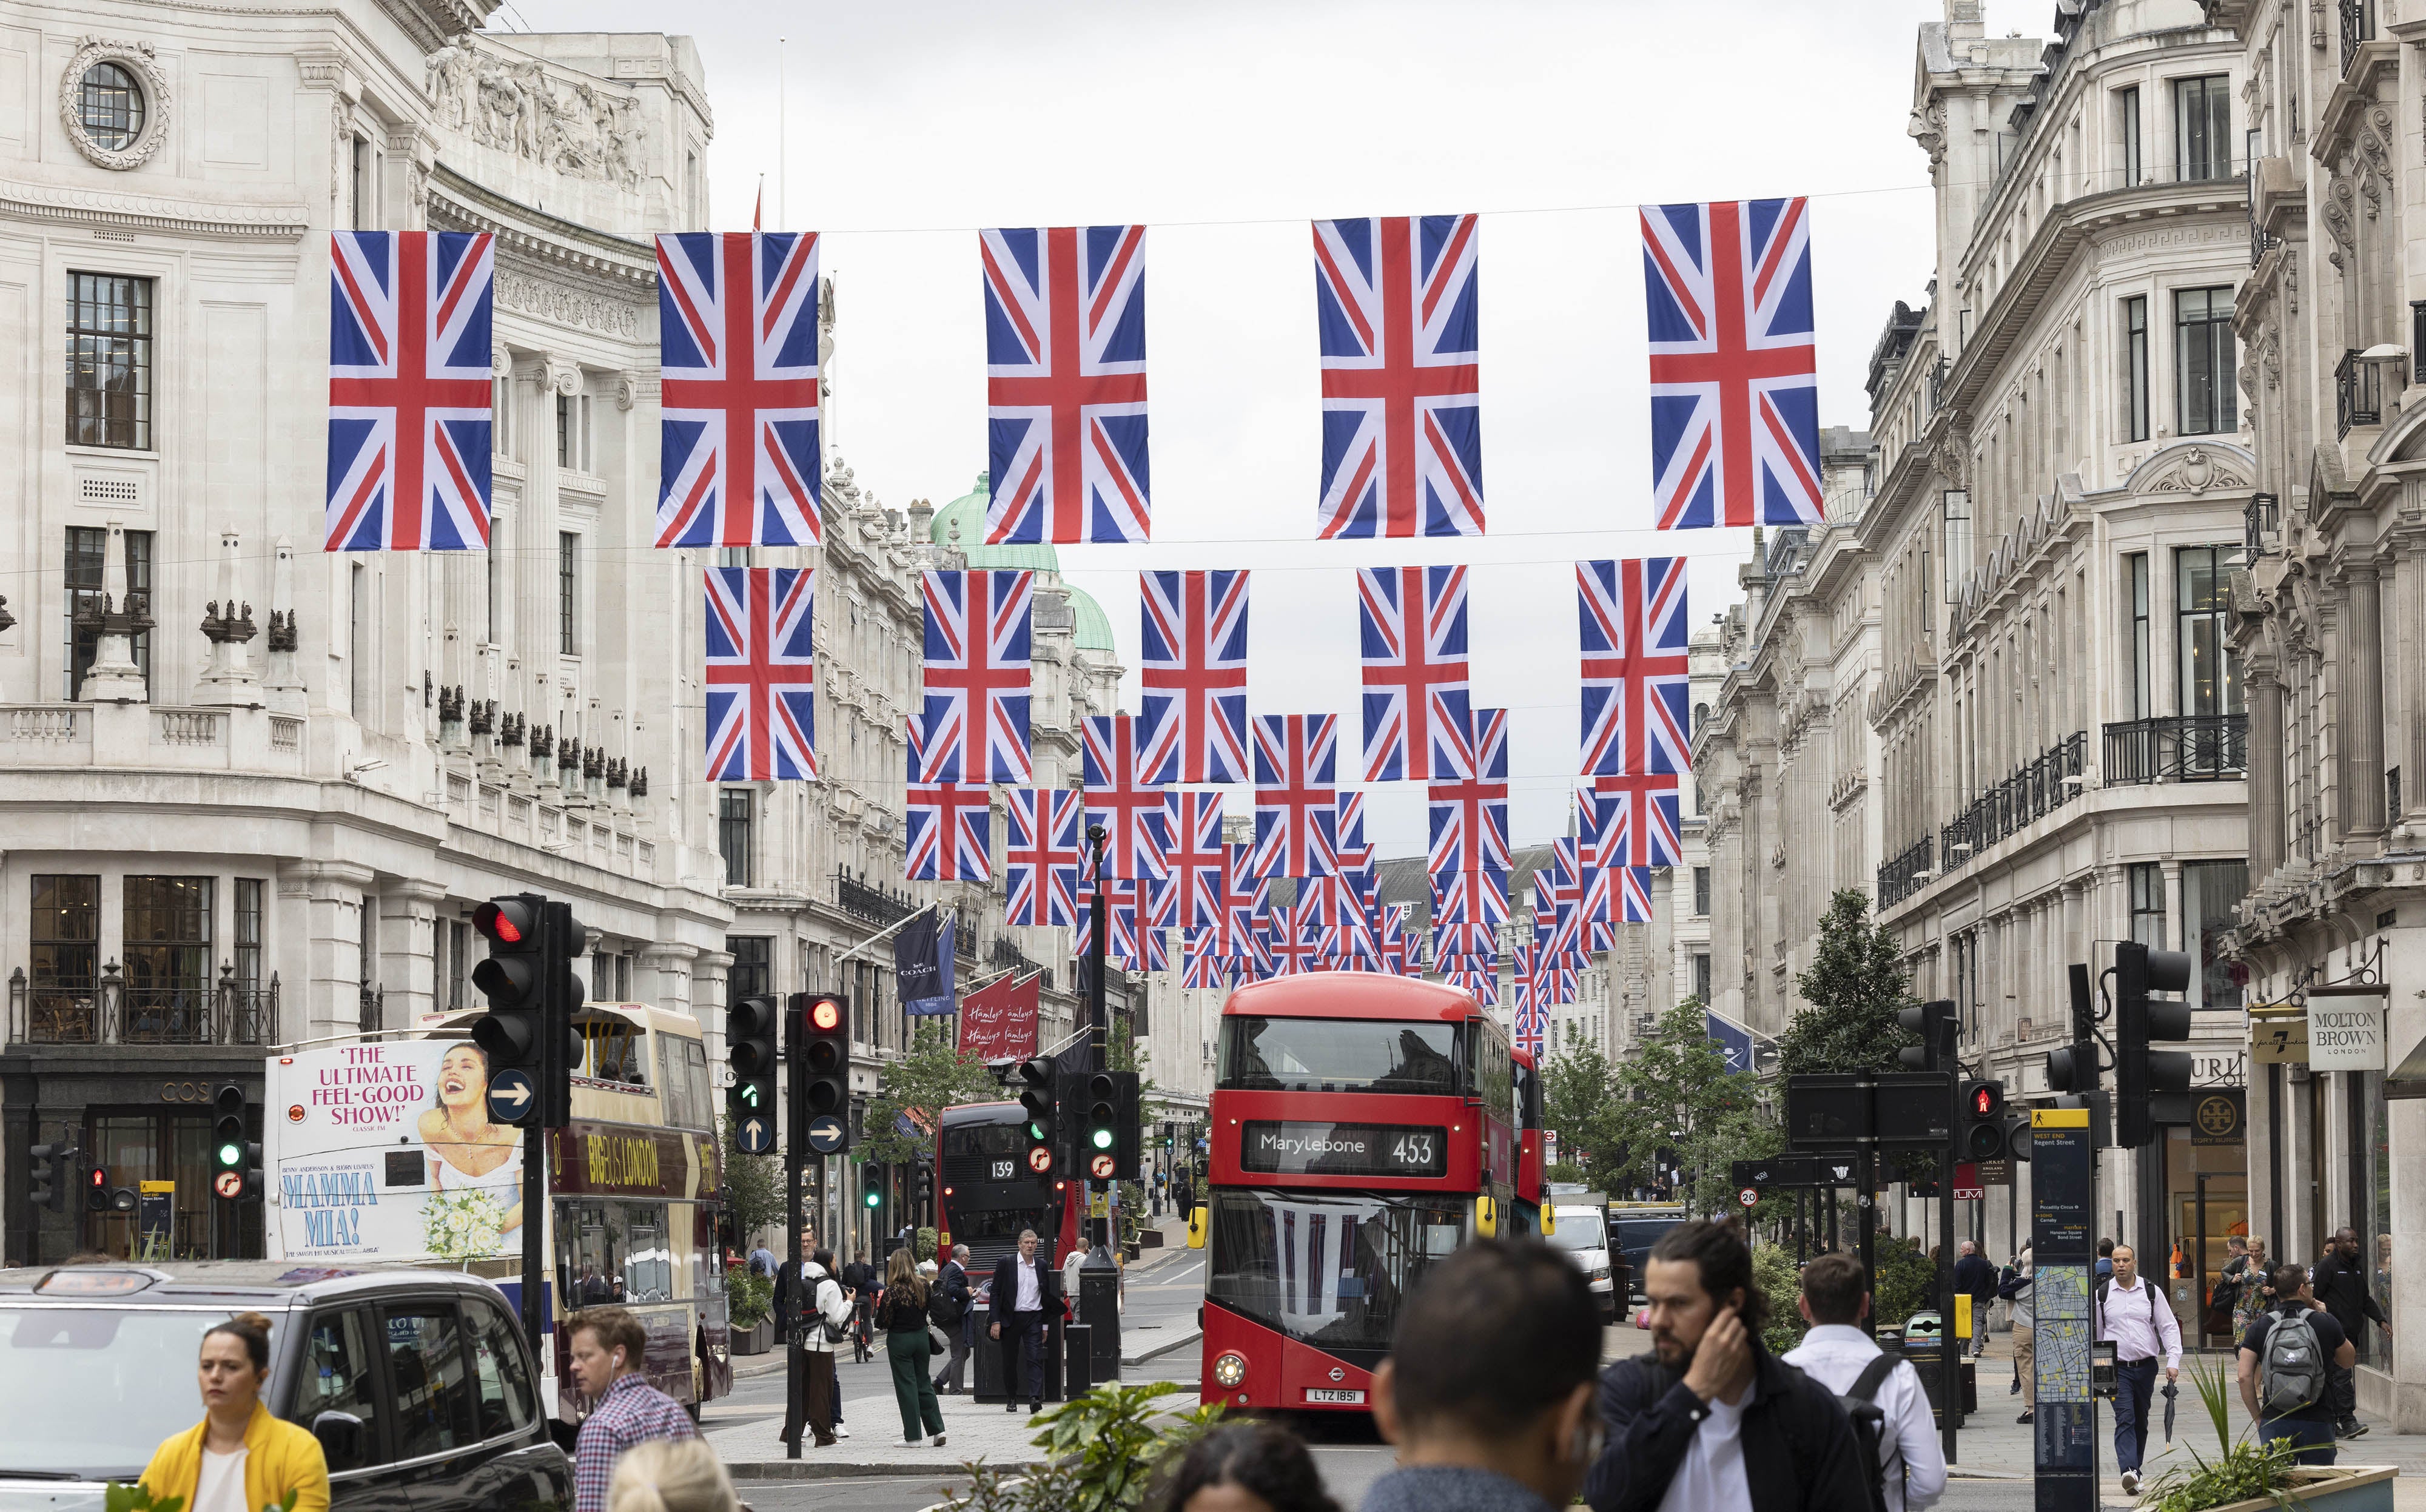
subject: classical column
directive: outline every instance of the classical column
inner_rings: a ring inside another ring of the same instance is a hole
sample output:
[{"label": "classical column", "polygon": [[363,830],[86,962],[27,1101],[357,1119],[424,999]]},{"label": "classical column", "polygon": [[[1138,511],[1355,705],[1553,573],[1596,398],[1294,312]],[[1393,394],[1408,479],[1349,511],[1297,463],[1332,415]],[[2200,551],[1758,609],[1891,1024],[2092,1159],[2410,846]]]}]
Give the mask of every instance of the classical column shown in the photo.
[{"label": "classical column", "polygon": [[445,889],[433,882],[394,879],[382,886],[376,899],[379,911],[378,962],[366,974],[374,986],[383,991],[381,1020],[383,1028],[408,1026],[437,1007],[440,986],[436,979],[434,938],[437,906],[445,897]]},{"label": "classical column", "polygon": [[362,909],[369,902],[375,873],[369,867],[334,860],[299,859],[280,869],[281,897],[299,897],[304,901],[307,969],[299,1040],[355,1033],[358,1030],[361,985],[369,972],[363,958]]},{"label": "classical column", "polygon": [[2248,724],[2245,762],[2248,803],[2249,883],[2253,892],[2262,887],[2284,862],[2287,799],[2285,754],[2285,696],[2279,664],[2270,649],[2243,658],[2242,675]]},{"label": "classical column", "polygon": [[2341,623],[2343,652],[2340,707],[2336,723],[2343,739],[2342,804],[2345,835],[2354,837],[2379,836],[2384,829],[2386,803],[2383,717],[2381,594],[2378,569],[2372,561],[2361,561],[2345,567],[2346,599]]}]

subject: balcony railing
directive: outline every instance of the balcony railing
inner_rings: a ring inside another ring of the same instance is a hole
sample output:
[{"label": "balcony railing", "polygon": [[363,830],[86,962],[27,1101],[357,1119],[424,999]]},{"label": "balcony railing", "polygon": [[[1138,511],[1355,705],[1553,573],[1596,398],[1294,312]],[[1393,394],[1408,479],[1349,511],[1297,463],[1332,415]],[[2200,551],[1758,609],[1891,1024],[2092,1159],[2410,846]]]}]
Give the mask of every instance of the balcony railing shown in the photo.
[{"label": "balcony railing", "polygon": [[2375,37],[2375,0],[2337,0],[2340,24],[2340,70],[2346,75],[2361,45]]},{"label": "balcony railing", "polygon": [[881,926],[898,922],[916,910],[919,905],[907,898],[862,882],[843,873],[836,873],[836,905],[852,916]]},{"label": "balcony railing", "polygon": [[1989,788],[1941,829],[1939,838],[1944,870],[1949,874],[1989,848],[2079,795],[2084,769],[2086,732],[2076,732],[2050,747],[2000,782]]},{"label": "balcony railing", "polygon": [[2280,530],[2279,498],[2272,493],[2254,493],[2244,511],[2244,548],[2247,557],[2252,563],[2269,549],[2268,538]]},{"label": "balcony railing", "polygon": [[2105,786],[2141,785],[2149,783],[2228,780],[2240,777],[2245,770],[2247,722],[2245,714],[2204,716],[2166,716],[2105,725]]},{"label": "balcony railing", "polygon": [[2373,426],[2381,423],[2380,374],[2376,364],[2364,360],[2358,349],[2348,349],[2335,368],[2337,438],[2344,438],[2353,426]]},{"label": "balcony railing", "polygon": [[1884,909],[1918,890],[1924,880],[1932,873],[1932,838],[1925,836],[1907,850],[1878,870],[1878,906]]},{"label": "balcony railing", "polygon": [[218,1046],[265,1046],[278,1043],[279,979],[274,972],[267,985],[236,982],[232,966],[222,967],[219,981],[155,985],[129,984],[114,961],[94,977],[29,976],[23,967],[13,969],[8,982],[10,1043],[189,1047]]},{"label": "balcony railing", "polygon": [[958,959],[974,964],[978,957],[977,933],[973,917],[964,910],[951,910],[954,925],[954,954]]},{"label": "balcony railing", "polygon": [[992,969],[1013,971],[1025,975],[1036,969],[1035,965],[1008,935],[996,935],[990,945],[987,963]]}]

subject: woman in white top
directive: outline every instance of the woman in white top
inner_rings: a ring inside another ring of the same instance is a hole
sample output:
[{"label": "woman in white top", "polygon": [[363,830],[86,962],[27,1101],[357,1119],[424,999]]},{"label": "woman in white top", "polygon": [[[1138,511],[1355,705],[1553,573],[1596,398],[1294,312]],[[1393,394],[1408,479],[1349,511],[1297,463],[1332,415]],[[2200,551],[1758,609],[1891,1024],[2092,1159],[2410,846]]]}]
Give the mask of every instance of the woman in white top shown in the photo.
[{"label": "woman in white top", "polygon": [[269,1373],[270,1320],[257,1313],[242,1312],[204,1332],[197,1373],[206,1416],[199,1425],[172,1436],[161,1444],[139,1479],[156,1500],[181,1499],[187,1512],[256,1512],[264,1506],[292,1504],[292,1512],[329,1512],[330,1484],[323,1450],[310,1431],[272,1416],[259,1397]]},{"label": "woman in white top", "polygon": [[437,1071],[435,1105],[421,1115],[416,1128],[428,1149],[429,1190],[434,1193],[478,1191],[488,1195],[502,1211],[499,1236],[515,1235],[522,1221],[521,1184],[523,1136],[521,1130],[491,1120],[487,1104],[490,1078],[487,1055],[476,1044],[466,1041],[450,1046],[443,1055]]}]

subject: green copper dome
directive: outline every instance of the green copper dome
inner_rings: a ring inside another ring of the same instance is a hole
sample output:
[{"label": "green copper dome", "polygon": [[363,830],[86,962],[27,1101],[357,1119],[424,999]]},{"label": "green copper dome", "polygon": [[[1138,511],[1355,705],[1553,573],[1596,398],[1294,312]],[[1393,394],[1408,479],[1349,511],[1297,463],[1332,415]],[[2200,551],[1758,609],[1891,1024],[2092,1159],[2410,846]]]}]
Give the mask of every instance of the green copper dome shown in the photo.
[{"label": "green copper dome", "polygon": [[[953,527],[958,526],[957,546],[973,568],[1027,569],[1059,574],[1059,553],[1052,545],[985,545],[985,521],[990,487],[989,474],[980,471],[970,493],[937,509],[930,524],[930,541],[940,546],[954,546]],[[1083,591],[1063,583],[1075,617],[1074,644],[1076,649],[1111,654],[1116,650],[1110,621],[1099,603]]]},{"label": "green copper dome", "polygon": [[1080,589],[1064,584],[1075,617],[1073,643],[1076,649],[1113,653],[1115,648],[1111,625],[1105,611],[1092,597]]}]

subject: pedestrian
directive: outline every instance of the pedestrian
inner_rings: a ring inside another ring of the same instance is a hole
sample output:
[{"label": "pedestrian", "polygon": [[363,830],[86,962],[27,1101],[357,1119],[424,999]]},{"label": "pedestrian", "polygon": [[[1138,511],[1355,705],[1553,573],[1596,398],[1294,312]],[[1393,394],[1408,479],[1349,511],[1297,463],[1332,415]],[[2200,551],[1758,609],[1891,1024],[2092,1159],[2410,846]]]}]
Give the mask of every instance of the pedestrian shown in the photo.
[{"label": "pedestrian", "polygon": [[1976,1242],[1967,1239],[1960,1242],[1953,1277],[1956,1292],[1972,1297],[1972,1339],[1969,1352],[1975,1358],[1984,1354],[1989,1329],[1990,1310],[1997,1296],[1998,1286],[1996,1267],[1980,1252]]},{"label": "pedestrian", "polygon": [[1598,1400],[1609,1440],[1587,1480],[1584,1495],[1597,1512],[1836,1512],[1868,1505],[1874,1471],[1861,1459],[1852,1423],[1832,1391],[1770,1353],[1761,1339],[1768,1301],[1754,1280],[1750,1252],[1731,1225],[1695,1220],[1671,1227],[1650,1248],[1644,1268],[1645,1320],[1653,1336],[1654,1353],[1620,1360],[1603,1374]]},{"label": "pedestrian", "polygon": [[624,1452],[644,1440],[697,1439],[698,1431],[682,1406],[649,1384],[642,1371],[647,1333],[637,1318],[623,1309],[611,1307],[584,1311],[570,1324],[569,1360],[576,1388],[592,1405],[578,1432],[574,1455],[575,1490],[574,1512],[604,1512],[616,1464]]},{"label": "pedestrian", "polygon": [[606,1512],[741,1512],[742,1504],[716,1452],[700,1439],[684,1440],[655,1439],[635,1446],[619,1459],[607,1492]]},{"label": "pedestrian", "polygon": [[245,1311],[209,1328],[202,1337],[196,1373],[205,1415],[200,1423],[162,1440],[138,1479],[159,1504],[180,1499],[189,1512],[250,1512],[292,1502],[289,1512],[328,1512],[332,1491],[322,1446],[308,1429],[273,1416],[260,1398],[269,1374],[271,1321],[261,1313]]},{"label": "pedestrian", "polygon": [[1947,1469],[1932,1409],[1915,1364],[1886,1353],[1858,1325],[1870,1306],[1868,1274],[1852,1256],[1831,1255],[1814,1260],[1803,1270],[1799,1310],[1810,1326],[1800,1345],[1782,1358],[1843,1399],[1856,1399],[1873,1405],[1879,1414],[1877,1439],[1882,1490],[1886,1512],[1917,1512],[1934,1504],[1946,1489]]},{"label": "pedestrian", "polygon": [[801,1268],[800,1294],[804,1300],[798,1321],[798,1336],[807,1358],[805,1364],[805,1423],[817,1447],[829,1447],[849,1433],[842,1425],[838,1379],[834,1358],[841,1335],[852,1323],[852,1309],[848,1296],[832,1272],[832,1253],[822,1249],[813,1252]]},{"label": "pedestrian", "polygon": [[2011,1308],[2016,1390],[2024,1396],[2023,1407],[2016,1422],[2027,1424],[2034,1421],[2035,1388],[2034,1283],[2032,1246],[2027,1241],[2006,1274],[1998,1292]]},{"label": "pedestrian", "polygon": [[865,1260],[855,1254],[841,1269],[839,1278],[852,1303],[855,1320],[852,1330],[854,1361],[863,1363],[873,1359],[871,1319],[875,1297],[881,1287],[880,1274]]},{"label": "pedestrian", "polygon": [[1362,1512],[1547,1512],[1569,1505],[1593,1466],[1598,1426],[1593,1404],[1601,1332],[1588,1280],[1564,1254],[1535,1238],[1475,1240],[1420,1272],[1401,1306],[1389,1357],[1376,1369],[1369,1386],[1375,1426],[1397,1449],[1397,1466],[1367,1488]]},{"label": "pedestrian", "polygon": [[2234,1338],[2244,1336],[2251,1324],[2272,1305],[2272,1269],[2267,1243],[2263,1238],[2253,1235],[2247,1241],[2247,1266],[2240,1275],[2234,1305]]},{"label": "pedestrian", "polygon": [[2111,1248],[2111,1277],[2096,1287],[2096,1341],[2115,1342],[2117,1358],[2113,1443],[2124,1493],[2137,1495],[2150,1408],[2155,1396],[2155,1378],[2160,1363],[2169,1385],[2177,1378],[2181,1351],[2180,1328],[2161,1288],[2138,1276],[2135,1250],[2119,1243]]},{"label": "pedestrian", "polygon": [[910,1247],[891,1251],[881,1293],[873,1311],[875,1325],[886,1334],[886,1352],[897,1400],[903,1419],[903,1445],[914,1448],[921,1442],[921,1425],[939,1448],[945,1445],[945,1429],[933,1383],[926,1372],[930,1354],[928,1313],[928,1285],[919,1276]]},{"label": "pedestrian", "polygon": [[2353,1369],[2356,1350],[2329,1309],[2316,1296],[2310,1279],[2295,1263],[2279,1267],[2273,1286],[2278,1300],[2256,1320],[2240,1340],[2237,1354],[2239,1393],[2263,1441],[2291,1440],[2299,1464],[2330,1466],[2336,1462],[2337,1427],[2332,1384],[2334,1373]]},{"label": "pedestrian", "polygon": [[749,1251],[747,1258],[747,1269],[751,1274],[772,1279],[780,1268],[778,1260],[771,1250],[762,1244]]},{"label": "pedestrian", "polygon": [[1044,1332],[1049,1318],[1066,1312],[1057,1272],[1039,1257],[1036,1230],[1025,1227],[1019,1235],[1017,1252],[998,1259],[992,1276],[990,1336],[1000,1343],[1006,1410],[1015,1412],[1021,1385],[1025,1384],[1031,1415],[1043,1411]]},{"label": "pedestrian", "polygon": [[813,1227],[803,1227],[800,1233],[801,1244],[799,1253],[804,1258],[801,1267],[791,1267],[778,1260],[774,1274],[772,1307],[779,1330],[787,1339],[801,1312],[804,1294],[803,1284],[808,1257],[814,1256],[817,1248]]},{"label": "pedestrian", "polygon": [[965,1271],[970,1251],[964,1243],[945,1252],[937,1278],[930,1295],[929,1311],[930,1321],[944,1331],[949,1354],[946,1366],[932,1380],[938,1394],[963,1394],[964,1366],[969,1354],[970,1289]]},{"label": "pedestrian", "polygon": [[1235,1421],[1215,1428],[1194,1441],[1148,1504],[1157,1512],[1341,1512],[1327,1491],[1306,1445],[1284,1425],[1273,1422]]},{"label": "pedestrian", "polygon": [[[2371,1292],[2368,1268],[2361,1261],[2361,1244],[2354,1227],[2342,1227],[2310,1276],[2315,1299],[2330,1313],[2356,1352],[2371,1321],[2390,1336],[2390,1320]],[[2329,1400],[2335,1414],[2337,1435],[2344,1439],[2361,1437],[2369,1430],[2356,1417],[2354,1367],[2338,1363],[2330,1370]]]},{"label": "pedestrian", "polygon": [[1082,1243],[1073,1246],[1064,1256],[1060,1269],[1061,1291],[1064,1297],[1074,1302],[1082,1297],[1080,1278],[1088,1254],[1087,1246]]},{"label": "pedestrian", "polygon": [[2113,1240],[2101,1237],[2097,1243],[2096,1249],[2095,1278],[2101,1282],[2109,1278],[2113,1275],[2112,1254],[2116,1246]]},{"label": "pedestrian", "polygon": [[2227,1257],[2208,1294],[2200,1322],[2201,1341],[2213,1335],[2225,1334],[2237,1339],[2240,1335],[2233,1330],[2233,1306],[2239,1293],[2241,1276],[2249,1267],[2248,1242],[2244,1236],[2236,1234],[2226,1237]]}]

